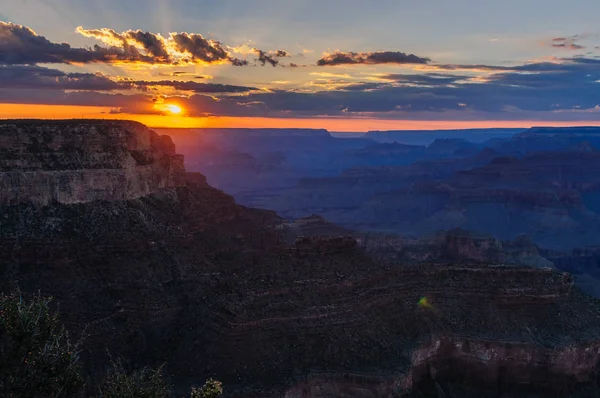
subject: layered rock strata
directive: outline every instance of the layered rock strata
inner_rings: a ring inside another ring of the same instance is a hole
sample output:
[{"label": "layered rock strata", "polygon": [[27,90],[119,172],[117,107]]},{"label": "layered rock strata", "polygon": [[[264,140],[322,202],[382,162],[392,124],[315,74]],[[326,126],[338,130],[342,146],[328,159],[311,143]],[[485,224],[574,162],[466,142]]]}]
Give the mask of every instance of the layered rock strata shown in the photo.
[{"label": "layered rock strata", "polygon": [[175,154],[175,147],[169,136],[161,136],[138,122],[81,121],[32,121],[0,121],[0,205],[11,205],[28,202],[44,205],[55,203],[71,204],[105,200],[110,201],[135,199],[163,189],[185,185],[183,156]]}]

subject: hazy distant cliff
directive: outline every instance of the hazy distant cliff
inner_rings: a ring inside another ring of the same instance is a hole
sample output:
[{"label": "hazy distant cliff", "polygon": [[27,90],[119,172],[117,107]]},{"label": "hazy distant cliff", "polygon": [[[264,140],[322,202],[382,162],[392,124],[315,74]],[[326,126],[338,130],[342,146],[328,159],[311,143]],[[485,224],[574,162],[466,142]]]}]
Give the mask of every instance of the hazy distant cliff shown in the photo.
[{"label": "hazy distant cliff", "polygon": [[42,204],[57,202],[65,204],[106,200],[110,201],[134,199],[155,192],[159,189],[185,185],[185,173],[182,156],[175,153],[175,147],[170,137],[159,135],[142,124],[134,122],[90,121],[38,121],[24,120],[0,122],[0,205],[6,205],[27,202]]}]

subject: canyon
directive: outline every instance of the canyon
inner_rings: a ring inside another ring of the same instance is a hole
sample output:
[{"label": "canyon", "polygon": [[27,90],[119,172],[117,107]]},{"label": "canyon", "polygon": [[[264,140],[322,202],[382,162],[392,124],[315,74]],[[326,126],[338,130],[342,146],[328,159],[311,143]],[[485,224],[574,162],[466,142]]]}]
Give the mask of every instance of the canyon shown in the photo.
[{"label": "canyon", "polygon": [[[239,131],[236,137],[247,135],[242,141],[212,131],[186,130],[181,133],[177,129],[169,130],[177,144],[184,143],[187,169],[203,171],[211,184],[233,195],[238,203],[251,207],[275,210],[282,217],[292,220],[305,218],[316,214],[345,229],[371,235],[397,235],[388,239],[396,247],[401,239],[416,241],[457,229],[512,243],[523,235],[546,256],[531,258],[532,263],[554,263],[561,269],[575,274],[576,285],[600,298],[600,267],[595,255],[584,258],[577,253],[593,253],[600,243],[600,189],[598,183],[598,165],[600,161],[600,129],[596,127],[534,127],[529,129],[496,129],[374,132],[350,135],[344,139],[344,133],[330,133],[329,139],[324,131],[297,130],[287,144],[282,132],[278,138],[281,145],[268,144],[271,131],[246,133]],[[495,258],[512,263],[526,260],[522,255],[502,255]],[[311,158],[309,162],[294,162],[299,156],[293,148]],[[514,254],[519,250],[509,244],[506,249]],[[201,142],[211,142],[210,149],[200,146]],[[390,252],[388,257],[398,258],[397,253]],[[253,159],[251,164],[241,160]],[[213,148],[220,148],[211,156]]]},{"label": "canyon", "polygon": [[[85,334],[82,356],[91,384],[102,378],[109,354],[122,357],[132,367],[163,365],[178,392],[211,376],[223,381],[227,397],[460,397],[511,396],[526,389],[533,396],[571,396],[597,390],[600,353],[600,302],[578,290],[570,274],[555,269],[535,243],[522,235],[509,241],[458,230],[416,238],[355,230],[315,215],[300,219],[281,218],[275,211],[238,205],[233,197],[209,185],[210,179],[197,172],[186,172],[171,140],[134,121],[0,121],[2,199],[0,203],[0,291],[18,288],[26,295],[39,291],[57,298],[64,323],[75,339]],[[469,181],[494,172],[497,163],[479,165],[475,154]],[[588,182],[579,184],[574,176],[563,179],[560,189],[595,191]],[[563,201],[573,207],[585,202],[566,196],[526,205],[534,206]],[[506,176],[521,175],[518,166],[501,167]],[[462,183],[454,182],[449,187],[468,192]],[[543,163],[543,157],[516,161]],[[552,187],[555,179],[539,180]],[[506,200],[523,200],[505,195]]]}]

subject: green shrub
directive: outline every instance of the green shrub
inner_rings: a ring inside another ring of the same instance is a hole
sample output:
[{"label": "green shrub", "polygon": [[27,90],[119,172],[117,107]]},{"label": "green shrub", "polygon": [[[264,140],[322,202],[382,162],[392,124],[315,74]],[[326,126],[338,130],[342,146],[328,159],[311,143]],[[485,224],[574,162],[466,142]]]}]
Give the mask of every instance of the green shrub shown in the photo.
[{"label": "green shrub", "polygon": [[100,398],[164,398],[168,396],[169,392],[169,387],[162,374],[162,367],[155,370],[147,368],[130,373],[126,372],[122,364],[121,359],[113,362],[111,371],[110,369],[106,379],[100,390]]},{"label": "green shrub", "polygon": [[191,394],[191,398],[216,398],[222,395],[223,390],[222,387],[222,383],[211,378],[206,381],[204,385],[199,389],[195,387],[192,387]]},{"label": "green shrub", "polygon": [[0,294],[0,395],[4,397],[40,397],[49,398],[72,397],[78,393],[83,385],[77,351],[77,345],[72,344],[64,327],[59,326],[57,313],[51,310],[50,305],[52,298],[35,295],[29,300],[24,300],[17,292],[9,295]]},{"label": "green shrub", "polygon": [[[72,344],[64,327],[59,325],[57,313],[51,309],[52,298],[38,294],[25,301],[17,291],[9,295],[0,294],[0,397],[13,398],[65,398],[78,396],[84,384],[80,373],[81,368],[78,356],[78,344]],[[162,367],[156,370],[147,368],[129,373],[125,370],[121,360],[114,360],[99,393],[101,398],[164,398],[169,396],[169,387],[162,373]],[[218,398],[222,393],[222,386],[220,382],[210,378],[201,388],[192,388],[191,398]]]}]

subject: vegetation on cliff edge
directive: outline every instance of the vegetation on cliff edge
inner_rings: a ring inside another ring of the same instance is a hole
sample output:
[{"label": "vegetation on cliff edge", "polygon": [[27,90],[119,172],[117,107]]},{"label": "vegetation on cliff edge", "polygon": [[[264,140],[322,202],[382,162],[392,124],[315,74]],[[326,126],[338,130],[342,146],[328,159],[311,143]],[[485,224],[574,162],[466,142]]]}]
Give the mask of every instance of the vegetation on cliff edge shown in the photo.
[{"label": "vegetation on cliff edge", "polygon": [[[85,382],[82,376],[82,366],[78,354],[80,343],[72,343],[64,326],[60,325],[57,311],[53,311],[51,307],[52,298],[37,294],[25,300],[18,291],[7,295],[0,293],[0,396],[12,398],[62,398],[81,396]],[[127,372],[120,359],[115,359],[96,395],[100,398],[164,398],[170,396],[169,385],[162,372],[162,368],[154,369],[146,368],[132,372]],[[190,398],[218,398],[223,392],[221,383],[210,378],[202,387],[192,387]]]}]

